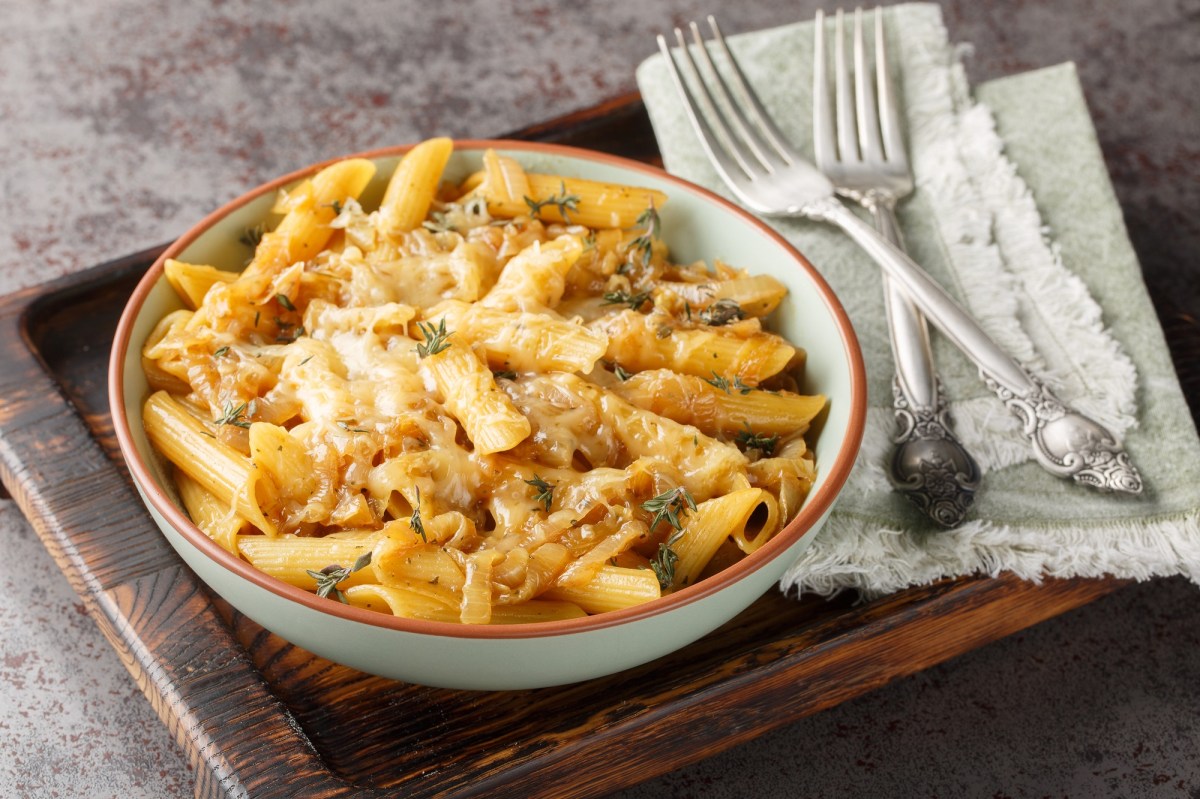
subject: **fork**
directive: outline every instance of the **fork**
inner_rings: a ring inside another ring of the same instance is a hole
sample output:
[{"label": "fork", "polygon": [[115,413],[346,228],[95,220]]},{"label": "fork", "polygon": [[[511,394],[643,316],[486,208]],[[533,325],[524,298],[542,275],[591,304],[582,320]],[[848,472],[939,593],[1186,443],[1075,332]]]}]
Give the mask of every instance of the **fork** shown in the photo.
[{"label": "fork", "polygon": [[880,265],[924,315],[975,363],[984,381],[1022,422],[1022,431],[1031,444],[1035,460],[1050,473],[1102,491],[1138,494],[1143,490],[1142,478],[1116,436],[1101,424],[1064,404],[996,344],[965,310],[901,250],[843,205],[830,181],[789,144],[758,99],[726,45],[714,18],[708,17],[715,48],[728,64],[728,80],[716,69],[697,24],[689,24],[696,51],[710,76],[705,82],[680,28],[675,28],[678,58],[690,75],[686,82],[674,53],[661,34],[656,39],[688,118],[715,169],[738,200],[751,210],[766,216],[797,216],[836,225]]},{"label": "fork", "polygon": [[[899,107],[888,70],[882,14],[875,9],[875,80],[868,64],[861,7],[854,14],[854,102],[851,98],[842,10],[836,14],[834,55],[835,103],[831,103],[827,70],[824,13],[818,9],[815,17],[813,139],[816,166],[833,182],[839,195],[855,200],[871,213],[876,229],[902,250],[903,242],[894,211],[897,201],[913,191],[913,180],[901,132]],[[894,359],[893,400],[898,429],[889,471],[893,485],[938,525],[949,528],[959,525],[972,503],[982,475],[977,463],[950,430],[945,401],[934,365],[927,326],[919,311],[884,273],[883,278],[886,316]]]}]

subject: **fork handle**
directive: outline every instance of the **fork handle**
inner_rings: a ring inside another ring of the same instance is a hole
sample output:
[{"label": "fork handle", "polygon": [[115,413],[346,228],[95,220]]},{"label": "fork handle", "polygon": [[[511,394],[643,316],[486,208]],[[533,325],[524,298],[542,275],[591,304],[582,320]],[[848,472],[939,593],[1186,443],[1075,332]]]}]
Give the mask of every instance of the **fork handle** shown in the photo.
[{"label": "fork handle", "polygon": [[[958,526],[969,511],[981,481],[981,469],[952,431],[941,384],[935,370],[927,325],[919,310],[885,272],[883,276],[885,308],[894,359],[893,403],[897,429],[889,465],[889,475],[894,487],[940,527],[949,528]],[[895,201],[890,195],[869,193],[860,200],[871,212],[876,230],[902,250],[903,238],[894,213]]]},{"label": "fork handle", "polygon": [[[919,311],[902,289],[895,285],[885,272],[883,276],[885,309],[900,391],[911,408],[921,410],[935,408],[939,403],[939,388],[934,367],[927,325]],[[871,198],[864,198],[864,203],[870,211],[876,230],[899,249],[904,249],[902,235],[895,216],[893,203],[888,197]]]},{"label": "fork handle", "polygon": [[897,247],[853,213],[834,196],[812,202],[803,209],[805,214],[837,225],[870,256],[944,334],[976,364],[984,381],[1001,399],[1009,410],[1021,419],[1024,435],[1030,440],[1036,461],[1050,473],[1102,490],[1139,494],[1144,486],[1140,475],[1115,435],[1099,423],[1064,404],[1009,356],[945,290]]}]

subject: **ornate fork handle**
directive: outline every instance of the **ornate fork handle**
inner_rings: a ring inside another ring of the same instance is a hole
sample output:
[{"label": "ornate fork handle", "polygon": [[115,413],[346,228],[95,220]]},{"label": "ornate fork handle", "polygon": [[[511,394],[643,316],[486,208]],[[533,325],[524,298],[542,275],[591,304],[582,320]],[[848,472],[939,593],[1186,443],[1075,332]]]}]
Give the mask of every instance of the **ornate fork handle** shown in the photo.
[{"label": "ornate fork handle", "polygon": [[798,210],[807,216],[836,224],[870,255],[934,324],[978,366],[985,382],[997,393],[1009,409],[1022,419],[1024,432],[1030,442],[1037,462],[1050,473],[1102,490],[1139,494],[1143,488],[1142,479],[1116,436],[1099,423],[1061,402],[997,345],[977,323],[947,292],[899,249],[854,214],[833,196],[811,201]]},{"label": "ornate fork handle", "polygon": [[[938,525],[951,529],[960,523],[973,503],[981,479],[981,471],[973,458],[951,431],[941,382],[937,377],[929,344],[927,325],[917,309],[884,272],[885,308],[896,370],[893,386],[894,409],[897,425],[889,476],[895,488]],[[900,249],[903,241],[894,213],[895,199],[885,191],[871,191],[856,199],[870,210],[877,230]]]}]

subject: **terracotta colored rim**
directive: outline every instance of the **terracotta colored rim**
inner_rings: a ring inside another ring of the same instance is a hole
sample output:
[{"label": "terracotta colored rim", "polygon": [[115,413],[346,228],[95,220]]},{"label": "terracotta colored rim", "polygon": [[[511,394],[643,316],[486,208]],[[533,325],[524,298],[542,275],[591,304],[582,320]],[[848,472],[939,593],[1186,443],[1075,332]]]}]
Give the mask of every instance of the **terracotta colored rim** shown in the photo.
[{"label": "terracotta colored rim", "polygon": [[656,615],[703,599],[755,572],[803,537],[830,507],[850,473],[863,436],[866,407],[866,379],[861,350],[847,314],[823,277],[788,241],[752,215],[714,193],[650,165],[606,154],[567,146],[507,140],[455,140],[455,152],[487,149],[524,151],[606,164],[674,183],[680,192],[692,194],[747,222],[790,254],[814,282],[840,333],[845,357],[850,366],[850,418],[843,444],[833,461],[819,465],[826,473],[825,482],[810,494],[796,517],[760,549],[704,581],[643,605],[582,618],[520,625],[467,625],[400,618],[324,599],[260,572],[210,539],[170,500],[136,450],[124,406],[124,363],[134,323],[148,295],[163,274],[163,263],[181,252],[220,219],[254,199],[310,175],[330,163],[353,157],[373,159],[401,155],[414,145],[384,148],[332,159],[282,176],[250,191],[209,214],[166,249],[139,282],[120,317],[110,358],[109,397],[112,416],[120,449],[135,480],[140,484],[154,508],[195,548],[217,564],[261,588],[306,607],[328,615],[388,629],[424,635],[480,639],[527,639],[578,633],[614,626]]}]

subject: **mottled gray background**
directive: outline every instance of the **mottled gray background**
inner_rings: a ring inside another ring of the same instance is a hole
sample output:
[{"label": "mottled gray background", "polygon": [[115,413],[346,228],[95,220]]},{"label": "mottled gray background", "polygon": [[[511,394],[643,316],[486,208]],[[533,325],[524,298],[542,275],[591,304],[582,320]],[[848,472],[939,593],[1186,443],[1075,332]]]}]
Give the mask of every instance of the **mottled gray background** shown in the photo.
[{"label": "mottled gray background", "polygon": [[[440,134],[485,138],[634,89],[633,70],[653,49],[652,33],[717,10],[728,33],[811,17],[814,1],[751,0],[722,11],[714,0],[575,2],[252,2],[0,1],[0,294],[168,240],[216,206],[271,176],[337,154]],[[1180,579],[1133,586],[1095,604],[621,794],[627,798],[767,796],[1093,797],[1200,796],[1200,591]],[[1200,0],[991,2],[957,0],[942,4],[952,38],[975,45],[968,70],[976,81],[1070,60],[1076,60],[1135,247],[1159,310],[1171,319],[1200,312],[1195,256],[1200,250]],[[188,767],[14,505],[0,501],[0,796],[157,797],[192,793]]]}]

